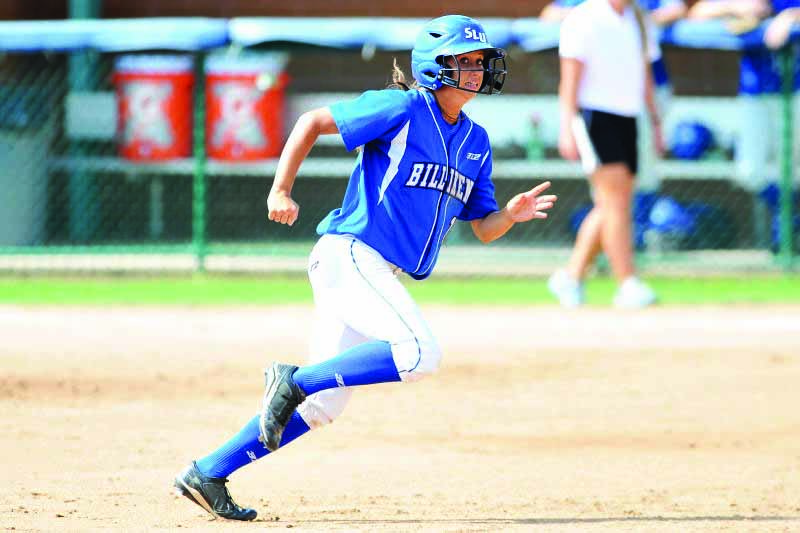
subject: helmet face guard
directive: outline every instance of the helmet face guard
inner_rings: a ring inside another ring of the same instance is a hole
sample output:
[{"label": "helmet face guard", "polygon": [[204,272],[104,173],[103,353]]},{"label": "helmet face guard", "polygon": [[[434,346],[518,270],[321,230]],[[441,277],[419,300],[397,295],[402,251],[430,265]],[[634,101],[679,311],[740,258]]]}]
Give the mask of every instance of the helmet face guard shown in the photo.
[{"label": "helmet face guard", "polygon": [[[488,94],[500,94],[506,78],[507,72],[504,54],[502,50],[496,49],[504,55],[497,55],[488,59],[484,59],[484,68],[480,69],[461,69],[457,57],[453,55],[447,56],[442,56],[441,60],[444,66],[439,69],[438,78],[441,82],[441,84],[461,90],[469,92]],[[473,90],[465,87],[461,87],[461,72],[483,72],[483,79],[481,85],[478,90]],[[455,67],[447,67],[448,59],[450,57]]]},{"label": "helmet face guard", "polygon": [[[412,73],[420,86],[433,90],[446,86],[473,93],[496,94],[501,92],[507,74],[504,50],[495,47],[490,43],[482,26],[476,20],[460,15],[447,15],[430,21],[424,26],[417,36],[412,53]],[[483,69],[461,69],[457,59],[461,54],[482,51],[484,56]],[[483,72],[483,80],[478,90],[461,87],[462,72],[477,71]]]}]

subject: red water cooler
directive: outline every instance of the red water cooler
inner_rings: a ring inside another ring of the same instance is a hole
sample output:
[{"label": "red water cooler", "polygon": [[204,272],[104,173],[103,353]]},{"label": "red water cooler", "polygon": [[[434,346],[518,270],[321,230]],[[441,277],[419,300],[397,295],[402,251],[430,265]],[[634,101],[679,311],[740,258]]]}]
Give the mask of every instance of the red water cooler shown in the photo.
[{"label": "red water cooler", "polygon": [[165,160],[190,157],[192,150],[192,108],[194,77],[191,57],[168,55],[123,55],[116,60],[113,77],[118,103],[117,129],[120,155],[127,159],[143,161]]},{"label": "red water cooler", "polygon": [[224,53],[208,56],[205,67],[207,115],[206,130],[206,150],[209,158],[226,161],[250,161],[279,157],[284,142],[285,90],[288,78],[284,71],[288,58],[287,54],[273,53],[232,55]]}]

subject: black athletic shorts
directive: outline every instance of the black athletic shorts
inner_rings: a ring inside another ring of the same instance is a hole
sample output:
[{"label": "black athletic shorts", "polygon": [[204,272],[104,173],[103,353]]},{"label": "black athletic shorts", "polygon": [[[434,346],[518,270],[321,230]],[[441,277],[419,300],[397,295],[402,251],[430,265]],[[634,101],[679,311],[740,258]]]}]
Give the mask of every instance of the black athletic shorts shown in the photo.
[{"label": "black athletic shorts", "polygon": [[637,174],[638,164],[637,135],[637,122],[635,117],[623,116],[601,111],[588,109],[580,109],[581,114],[586,125],[588,135],[600,164],[625,163],[633,174]]}]

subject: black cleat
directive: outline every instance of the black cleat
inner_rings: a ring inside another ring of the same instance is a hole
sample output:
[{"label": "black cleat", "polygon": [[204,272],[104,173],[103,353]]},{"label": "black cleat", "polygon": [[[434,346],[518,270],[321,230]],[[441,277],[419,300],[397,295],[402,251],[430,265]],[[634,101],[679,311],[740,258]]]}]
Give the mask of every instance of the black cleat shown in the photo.
[{"label": "black cleat", "polygon": [[257,513],[254,509],[242,508],[235,503],[225,485],[229,479],[223,478],[214,478],[206,476],[199,471],[194,461],[184,471],[175,478],[174,484],[177,492],[201,507],[213,516],[232,520],[251,521],[256,518]]},{"label": "black cleat", "polygon": [[294,381],[292,377],[298,366],[275,363],[265,371],[265,381],[266,385],[260,417],[260,428],[263,442],[266,448],[273,452],[279,448],[283,432],[297,406],[305,400],[306,394]]}]

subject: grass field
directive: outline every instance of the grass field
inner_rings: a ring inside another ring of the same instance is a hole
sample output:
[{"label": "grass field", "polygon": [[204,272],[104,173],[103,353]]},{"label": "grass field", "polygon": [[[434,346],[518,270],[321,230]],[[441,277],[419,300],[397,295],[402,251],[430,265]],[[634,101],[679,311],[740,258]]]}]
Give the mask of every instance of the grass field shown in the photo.
[{"label": "grass field", "polygon": [[[187,276],[183,277],[115,277],[93,278],[19,277],[0,278],[0,304],[71,305],[127,305],[131,304],[218,305],[269,305],[310,303],[313,295],[304,276],[262,277]],[[648,278],[663,304],[701,304],[800,303],[800,276],[752,276],[732,278],[719,277],[707,278]],[[545,280],[541,278],[435,278],[421,282],[406,280],[406,285],[419,303],[498,305],[546,305],[554,302],[546,287]],[[616,286],[612,280],[598,277],[587,284],[587,301],[593,305],[609,304]]]}]

